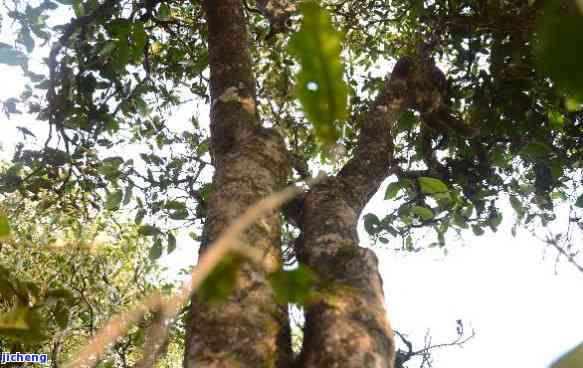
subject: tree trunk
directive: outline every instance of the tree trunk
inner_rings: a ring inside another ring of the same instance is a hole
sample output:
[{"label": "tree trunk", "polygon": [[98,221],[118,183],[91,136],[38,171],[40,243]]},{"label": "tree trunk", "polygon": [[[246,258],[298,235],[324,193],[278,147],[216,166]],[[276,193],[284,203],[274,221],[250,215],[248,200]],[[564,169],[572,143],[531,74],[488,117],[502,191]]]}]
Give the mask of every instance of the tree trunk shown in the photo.
[{"label": "tree trunk", "polygon": [[[245,20],[241,0],[208,0],[204,3],[208,28],[209,60],[211,77],[211,151],[215,171],[213,181],[214,190],[208,201],[208,214],[205,226],[205,240],[201,246],[201,253],[230,224],[248,207],[260,199],[282,189],[288,176],[289,167],[283,139],[274,132],[260,127],[255,109],[255,81],[252,74]],[[188,368],[215,367],[285,367],[290,358],[289,329],[286,307],[277,304],[263,268],[247,264],[242,267],[235,291],[224,304],[214,305],[202,303],[194,295],[190,312],[184,366]],[[265,254],[265,262],[275,263],[280,261],[280,214],[274,213],[248,230],[240,239],[244,244],[258,248]]]},{"label": "tree trunk", "polygon": [[[415,104],[414,63],[405,57],[397,63],[383,91],[372,105],[360,132],[359,144],[354,156],[338,174],[323,181],[303,196],[303,206],[298,222],[302,232],[297,249],[298,258],[314,270],[321,278],[315,302],[306,307],[306,322],[302,352],[296,363],[291,360],[287,310],[275,302],[263,270],[246,265],[241,273],[236,290],[226,303],[215,306],[201,303],[193,296],[184,364],[186,368],[217,367],[320,367],[393,367],[395,354],[393,333],[388,322],[376,257],[371,251],[360,247],[356,230],[357,222],[364,207],[390,172],[392,160],[392,126],[402,110]],[[284,143],[280,136],[269,130],[262,128],[255,113],[255,94],[244,14],[240,0],[206,0],[205,5],[207,23],[212,102],[211,116],[212,153],[215,170],[213,181],[214,191],[208,203],[208,214],[201,252],[248,206],[283,187],[290,170]],[[264,251],[268,263],[280,262],[280,220],[276,213],[244,233],[243,241]]]},{"label": "tree trunk", "polygon": [[391,129],[398,116],[412,101],[409,88],[413,65],[408,58],[397,62],[391,77],[385,84],[385,88],[370,108],[360,132],[359,143],[354,156],[335,177],[329,179],[312,189],[306,197],[300,222],[303,233],[298,252],[300,259],[323,278],[319,292],[318,301],[307,307],[303,349],[300,359],[300,367],[377,367],[390,368],[394,367],[395,351],[393,332],[388,321],[385,307],[383,290],[376,257],[372,251],[360,247],[356,229],[358,219],[364,207],[390,172],[393,150]]}]

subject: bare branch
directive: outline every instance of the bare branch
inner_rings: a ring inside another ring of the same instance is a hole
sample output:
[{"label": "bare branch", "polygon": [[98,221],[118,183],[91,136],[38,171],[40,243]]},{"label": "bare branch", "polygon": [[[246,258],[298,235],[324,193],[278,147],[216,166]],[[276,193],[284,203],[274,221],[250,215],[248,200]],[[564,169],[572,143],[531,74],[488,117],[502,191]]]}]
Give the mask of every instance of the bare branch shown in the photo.
[{"label": "bare branch", "polygon": [[470,336],[464,336],[461,320],[457,320],[457,324],[458,336],[452,341],[433,345],[429,329],[426,333],[425,338],[424,348],[417,350],[413,350],[413,343],[403,334],[396,330],[395,333],[407,347],[407,351],[399,350],[397,352],[395,368],[402,368],[406,362],[415,357],[422,357],[421,367],[425,366],[430,367],[432,366],[432,351],[443,348],[455,346],[461,347],[470,340],[475,337],[475,331],[472,329]]}]

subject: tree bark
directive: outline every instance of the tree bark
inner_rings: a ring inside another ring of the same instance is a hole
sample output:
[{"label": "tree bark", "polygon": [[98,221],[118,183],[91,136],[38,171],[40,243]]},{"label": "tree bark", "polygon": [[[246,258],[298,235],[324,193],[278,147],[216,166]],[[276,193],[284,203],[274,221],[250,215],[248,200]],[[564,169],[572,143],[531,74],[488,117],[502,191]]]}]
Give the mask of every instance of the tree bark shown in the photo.
[{"label": "tree bark", "polygon": [[[255,79],[252,74],[245,17],[240,0],[206,0],[204,4],[208,29],[211,99],[211,152],[215,171],[213,179],[213,192],[208,201],[208,212],[204,232],[205,237],[200,251],[204,252],[208,245],[249,206],[284,187],[290,168],[283,139],[273,131],[261,128],[256,113]],[[289,340],[289,326],[286,307],[277,304],[263,268],[246,264],[241,269],[236,289],[226,302],[216,305],[201,302],[194,294],[190,311],[184,363],[185,368],[220,367],[284,367],[288,365],[291,354]],[[273,213],[248,230],[241,238],[242,243],[260,249],[265,255],[265,262],[273,264],[280,261],[280,214]]]},{"label": "tree bark", "polygon": [[[422,93],[429,77],[410,58],[402,58],[396,65],[383,90],[370,108],[360,132],[359,144],[353,157],[338,174],[318,184],[303,196],[303,206],[298,221],[302,233],[297,246],[298,258],[322,277],[316,300],[307,306],[303,348],[299,359],[292,364],[296,367],[374,367],[393,368],[395,359],[394,336],[387,318],[377,260],[373,252],[360,247],[356,230],[358,219],[364,207],[390,172],[393,150],[392,126],[404,109],[429,104],[433,97]],[[201,252],[248,206],[283,187],[289,174],[290,164],[283,139],[273,131],[261,127],[255,111],[256,101],[244,14],[240,0],[205,0],[208,35],[211,93],[211,150],[215,171],[213,181],[214,191],[208,202],[208,213]],[[184,364],[186,368],[217,367],[287,367],[292,365],[287,309],[276,303],[263,269],[245,264],[234,293],[224,305],[216,306],[201,303],[194,295],[190,312]],[[263,250],[269,263],[280,262],[280,216],[274,213],[244,234],[242,241]]]},{"label": "tree bark", "polygon": [[303,367],[328,367],[359,368],[366,367],[393,368],[395,358],[395,344],[384,303],[384,295],[376,257],[371,250],[359,247],[357,228],[358,219],[364,207],[389,173],[392,161],[393,147],[392,127],[402,111],[411,105],[415,100],[411,84],[415,64],[405,57],[397,63],[383,90],[370,108],[360,133],[359,143],[354,156],[342,169],[336,177],[330,178],[313,188],[306,196],[300,221],[302,232],[302,238],[298,245],[298,255],[301,261],[317,272],[322,279],[316,302],[306,307],[306,321],[303,347],[298,366]]}]

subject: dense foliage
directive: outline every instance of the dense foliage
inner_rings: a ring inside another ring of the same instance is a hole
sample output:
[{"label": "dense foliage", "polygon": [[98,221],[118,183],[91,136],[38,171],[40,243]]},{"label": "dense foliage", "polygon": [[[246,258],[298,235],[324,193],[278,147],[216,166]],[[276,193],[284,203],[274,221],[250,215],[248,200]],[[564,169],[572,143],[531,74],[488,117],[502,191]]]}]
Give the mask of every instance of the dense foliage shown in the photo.
[{"label": "dense foliage", "polygon": [[[133,305],[155,288],[161,288],[169,292],[173,286],[162,281],[161,268],[151,261],[147,252],[152,242],[143,239],[138,233],[135,225],[117,223],[108,218],[109,213],[103,212],[90,221],[79,218],[74,210],[66,212],[49,209],[15,195],[10,195],[0,203],[3,221],[9,222],[9,235],[2,240],[0,267],[0,343],[4,351],[15,351],[35,352],[47,354],[53,367],[57,367],[64,361],[70,361],[105,322],[114,315]],[[108,355],[100,360],[99,367],[131,367],[141,356],[141,348],[152,317],[148,317],[129,334],[112,346]],[[183,333],[178,327],[167,342],[170,353],[160,365],[175,366],[180,359],[179,350]],[[49,200],[49,194],[42,199]]]},{"label": "dense foliage", "polygon": [[[583,13],[574,0],[469,0],[361,0],[325,1],[305,4],[290,16],[289,29],[273,27],[255,4],[244,4],[252,38],[253,70],[257,79],[257,109],[265,126],[274,127],[283,137],[296,171],[287,181],[302,180],[323,167],[333,174],[356,153],[365,112],[384,87],[384,80],[396,60],[405,60],[432,76],[415,87],[424,92],[392,127],[394,155],[385,197],[391,208],[387,213],[364,215],[365,229],[382,244],[400,236],[403,250],[421,249],[415,242],[418,227],[432,230],[435,236],[434,246],[445,246],[447,233],[467,229],[480,236],[489,228],[495,232],[503,220],[501,208],[507,199],[516,214],[516,225],[545,226],[556,217],[556,204],[566,200],[573,206],[569,221],[582,229],[583,196],[579,188],[583,153],[583,82],[580,71]],[[207,33],[207,26],[200,1],[49,0],[35,1],[8,0],[2,21],[15,21],[13,41],[0,43],[0,62],[23,70],[29,84],[23,94],[2,102],[6,116],[27,112],[46,124],[47,135],[21,126],[23,138],[8,169],[0,176],[0,190],[5,196],[14,193],[48,211],[72,211],[92,218],[102,211],[133,211],[136,227],[132,239],[151,238],[151,259],[176,248],[175,230],[205,223],[208,197],[215,190],[208,175],[213,171],[209,128],[195,116],[175,129],[169,122],[178,107],[193,100],[210,102]],[[288,258],[294,260],[294,225],[290,218],[283,242],[289,245]],[[301,300],[289,285],[276,277],[291,301]],[[191,236],[198,240],[205,236],[198,226]],[[238,98],[237,93],[221,95],[225,102]],[[40,63],[30,57],[38,53],[47,55]],[[31,138],[42,144],[38,149],[29,143]],[[307,276],[301,273],[292,280],[297,283]],[[226,280],[216,276],[215,286]]]},{"label": "dense foliage", "polygon": [[[383,218],[367,217],[367,228],[371,233],[409,236],[413,227],[432,226],[441,244],[448,229],[470,228],[479,235],[486,226],[495,229],[502,219],[498,206],[499,193],[506,193],[520,220],[548,222],[553,218],[553,202],[575,195],[565,186],[581,164],[580,84],[577,79],[577,55],[571,54],[581,16],[571,1],[548,3],[541,1],[515,1],[349,2],[323,2],[341,36],[345,66],[337,65],[333,49],[301,61],[301,57],[320,49],[316,42],[336,42],[336,32],[320,21],[306,22],[287,49],[288,35],[265,38],[268,26],[262,16],[250,11],[257,76],[261,115],[285,136],[301,175],[308,175],[307,164],[330,158],[328,147],[317,144],[317,133],[325,140],[337,140],[346,158],[355,146],[360,117],[377,90],[392,58],[410,54],[427,63],[437,62],[438,101],[435,111],[412,111],[403,115],[395,129],[397,181],[388,187],[386,199],[400,199],[398,209]],[[13,166],[3,178],[3,192],[19,191],[32,199],[39,190],[47,189],[82,207],[137,207],[137,224],[144,216],[190,224],[205,219],[205,199],[212,188],[203,172],[210,167],[208,133],[195,118],[180,131],[167,128],[166,123],[175,107],[193,97],[208,101],[205,26],[198,3],[158,2],[64,1],[14,2],[5,16],[18,23],[14,44],[2,43],[1,63],[19,66],[31,81],[23,95],[3,102],[6,115],[27,111],[48,122],[50,128],[45,147],[35,151],[25,145],[15,154]],[[136,158],[114,154],[136,142],[148,148]],[[305,118],[295,99],[294,89],[309,102],[333,96],[330,103],[305,105]],[[28,62],[29,56],[52,46],[43,64]],[[343,73],[349,88],[349,105],[344,101],[339,73]],[[299,56],[303,73],[294,88],[295,55]],[[158,234],[161,229],[146,224],[141,231],[147,235]],[[329,84],[309,85],[325,74]],[[174,241],[171,235],[162,238],[172,250]],[[35,134],[23,126],[24,137]],[[134,202],[132,193],[142,192]],[[317,33],[322,40],[310,40]],[[330,112],[317,109],[326,105]]]}]

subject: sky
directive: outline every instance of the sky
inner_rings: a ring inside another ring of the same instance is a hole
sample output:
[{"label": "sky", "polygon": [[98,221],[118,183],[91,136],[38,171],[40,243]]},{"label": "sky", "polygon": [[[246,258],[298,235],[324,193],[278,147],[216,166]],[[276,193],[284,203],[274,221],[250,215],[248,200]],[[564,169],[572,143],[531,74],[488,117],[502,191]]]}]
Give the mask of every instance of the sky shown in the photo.
[{"label": "sky", "polygon": [[[515,238],[510,235],[513,214],[511,208],[505,208],[503,224],[497,233],[488,232],[479,238],[468,232],[462,240],[448,240],[446,255],[441,249],[434,248],[418,253],[396,252],[392,243],[384,248],[371,244],[360,224],[359,232],[362,246],[371,247],[378,254],[381,275],[383,279],[388,315],[393,327],[413,341],[417,348],[422,348],[425,335],[429,329],[434,344],[449,342],[456,338],[456,320],[462,319],[466,333],[475,330],[475,337],[461,347],[442,348],[434,351],[434,368],[485,368],[546,367],[561,354],[583,341],[583,275],[566,262],[556,265],[555,254],[525,230],[519,230]],[[23,123],[42,138],[44,123],[35,121],[33,116],[21,115],[8,120],[3,114],[0,118],[0,159],[10,159],[15,143],[21,138],[15,127]],[[196,261],[196,243],[183,233],[179,238],[177,250],[160,261],[168,267],[168,277],[174,278],[180,269]],[[0,65],[0,101],[20,93],[24,84],[19,68]],[[199,114],[201,120],[208,119],[208,106],[191,104],[177,109],[169,124],[183,125],[193,114]],[[382,214],[386,204],[382,199],[386,182],[364,211]],[[0,35],[0,42],[10,36],[11,28],[5,24]],[[34,56],[39,61],[43,54]]]}]

